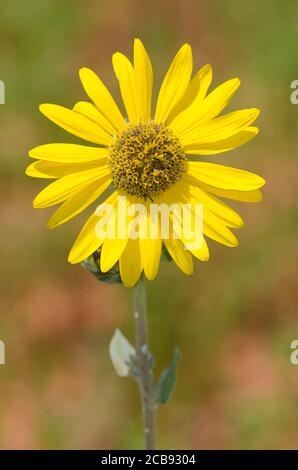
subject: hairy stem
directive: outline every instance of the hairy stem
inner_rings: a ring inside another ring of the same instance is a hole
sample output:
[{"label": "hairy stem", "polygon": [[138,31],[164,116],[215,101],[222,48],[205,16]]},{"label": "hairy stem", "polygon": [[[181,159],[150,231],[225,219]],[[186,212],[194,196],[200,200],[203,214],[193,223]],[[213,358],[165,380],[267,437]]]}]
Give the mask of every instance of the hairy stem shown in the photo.
[{"label": "hairy stem", "polygon": [[153,450],[155,447],[155,407],[153,393],[153,359],[149,349],[148,340],[147,302],[146,297],[146,289],[144,277],[142,275],[138,282],[132,289],[132,294],[134,313],[136,336],[136,346],[138,365],[138,380],[141,397],[144,425],[145,447],[146,450]]}]

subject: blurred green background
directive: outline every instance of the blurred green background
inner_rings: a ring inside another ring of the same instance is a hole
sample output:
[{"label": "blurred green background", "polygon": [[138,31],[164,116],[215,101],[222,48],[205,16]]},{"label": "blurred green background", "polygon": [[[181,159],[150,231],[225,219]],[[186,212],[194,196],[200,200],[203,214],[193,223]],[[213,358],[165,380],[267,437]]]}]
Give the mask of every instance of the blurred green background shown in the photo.
[{"label": "blurred green background", "polygon": [[25,177],[24,170],[30,160],[25,156],[30,148],[43,143],[76,140],[46,120],[37,110],[41,101],[71,106],[84,96],[77,73],[81,66],[94,67],[119,100],[117,84],[112,72],[111,56],[117,49],[132,56],[133,37],[141,37],[151,56],[155,73],[155,93],[173,56],[182,43],[189,42],[193,47],[196,69],[209,61],[214,67],[214,86],[236,75],[242,79],[242,85],[232,103],[232,108],[256,106],[261,108],[260,135],[249,145],[217,158],[219,162],[261,173],[267,180],[264,203],[258,205],[234,204],[246,221],[246,228],[239,234],[240,246],[235,250],[210,243],[211,258],[208,263],[197,263],[194,277],[186,277],[171,263],[162,266],[157,280],[149,285],[150,337],[152,349],[157,358],[156,373],[165,367],[175,346],[179,345],[184,357],[179,364],[179,381],[171,404],[158,412],[158,444],[160,448],[179,449],[275,449],[298,448],[298,367],[290,364],[290,342],[298,337],[298,301],[297,136],[298,108],[290,103],[290,82],[298,77],[297,48],[297,25],[298,5],[295,0],[265,0],[261,2],[173,0],[142,2],[135,0],[38,0],[1,0],[0,79],[6,83],[6,104],[0,107],[1,229],[1,294],[0,337],[6,344],[6,365],[0,367],[0,448],[8,449],[142,448],[141,418],[137,386],[129,379],[121,379],[115,375],[108,354],[108,344],[115,328],[119,327],[133,340],[133,324],[129,291],[120,286],[101,284],[79,266],[70,266],[65,259],[86,214],[51,232],[44,227],[52,210],[32,210],[32,199],[45,182]]}]

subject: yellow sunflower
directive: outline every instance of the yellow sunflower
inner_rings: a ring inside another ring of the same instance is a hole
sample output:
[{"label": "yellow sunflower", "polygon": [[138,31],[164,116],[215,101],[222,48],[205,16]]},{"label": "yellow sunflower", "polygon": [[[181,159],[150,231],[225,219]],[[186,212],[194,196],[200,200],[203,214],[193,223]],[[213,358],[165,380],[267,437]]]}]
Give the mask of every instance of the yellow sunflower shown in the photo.
[{"label": "yellow sunflower", "polygon": [[[196,249],[186,249],[186,241],[172,236],[165,239],[148,237],[100,238],[95,234],[99,216],[97,210],[93,212],[82,229],[71,250],[68,258],[70,263],[79,263],[100,249],[100,270],[107,273],[119,261],[120,274],[124,284],[129,287],[135,284],[143,271],[149,280],[154,279],[158,271],[163,244],[177,265],[185,274],[193,273],[193,256],[203,261],[209,260],[209,251],[205,237],[227,246],[235,246],[239,243],[230,229],[243,227],[242,218],[219,198],[248,202],[261,202],[262,196],[259,190],[266,182],[261,177],[250,172],[204,161],[205,157],[231,150],[249,141],[257,135],[259,129],[251,125],[259,115],[259,110],[254,108],[240,110],[219,116],[240,85],[240,80],[236,78],[226,81],[207,95],[212,79],[211,65],[205,65],[191,79],[193,64],[191,47],[187,44],[183,45],[173,60],[160,88],[155,113],[151,114],[153,75],[150,60],[141,41],[137,38],[134,43],[134,63],[118,52],[113,55],[113,66],[119,85],[127,116],[123,116],[113,98],[101,80],[92,70],[85,68],[80,69],[80,80],[91,102],[80,101],[71,109],[52,104],[41,104],[40,111],[49,119],[70,133],[95,145],[91,146],[62,143],[54,143],[38,146],[29,152],[30,158],[39,159],[27,168],[26,173],[32,177],[56,179],[38,194],[33,203],[37,209],[61,204],[49,220],[48,227],[53,228],[71,219],[93,203],[116,205],[119,196],[125,195],[126,211],[131,204],[140,203],[147,206],[152,202],[181,205],[187,203],[192,217],[196,217],[194,208],[196,204],[204,204],[203,237],[202,247]],[[160,221],[156,219],[150,223],[159,225]]]}]

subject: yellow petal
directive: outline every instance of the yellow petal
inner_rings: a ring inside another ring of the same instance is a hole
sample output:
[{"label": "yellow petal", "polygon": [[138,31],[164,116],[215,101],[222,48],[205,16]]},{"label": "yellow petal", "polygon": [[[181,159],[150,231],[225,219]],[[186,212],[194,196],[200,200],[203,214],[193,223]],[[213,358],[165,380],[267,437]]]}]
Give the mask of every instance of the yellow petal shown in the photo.
[{"label": "yellow petal", "polygon": [[89,97],[94,103],[98,109],[105,117],[111,124],[116,131],[123,130],[126,126],[125,121],[118,108],[113,98],[103,83],[100,79],[91,69],[84,67],[79,72],[81,81],[86,92]]},{"label": "yellow petal", "polygon": [[110,270],[114,266],[121,256],[125,248],[127,243],[127,239],[112,239],[106,238],[103,243],[103,245],[100,260],[100,268],[102,272],[106,272]]},{"label": "yellow petal", "polygon": [[[191,201],[191,196],[188,190],[185,182],[181,180],[174,185],[167,191],[157,198],[156,203],[159,204],[164,204],[167,206],[178,204],[182,208],[181,204],[189,204]],[[185,234],[186,228],[185,226],[178,233],[175,227],[175,220],[179,227],[181,222],[179,218],[177,219],[178,215],[174,211],[169,214],[170,222],[170,229],[174,232],[176,237],[181,239],[182,242],[186,247],[192,239],[194,234]],[[187,248],[193,255],[202,261],[207,261],[209,258],[209,252],[208,247],[205,240],[202,235],[201,243],[202,243],[201,247],[197,249],[192,249],[190,245]],[[193,220],[194,218],[192,215],[192,220],[191,225],[194,226]]]},{"label": "yellow petal", "polygon": [[[140,249],[142,266],[143,266],[146,277],[150,280],[152,280],[156,277],[159,267],[161,252],[162,245],[160,235],[160,229],[159,224],[158,217],[150,217],[150,209],[149,204],[146,204],[146,215],[141,215],[139,231],[140,235]],[[157,234],[157,238],[154,238],[154,230]],[[153,231],[153,234],[150,230],[150,222]]]},{"label": "yellow petal", "polygon": [[50,144],[41,145],[30,150],[29,155],[32,158],[60,163],[81,163],[95,161],[99,161],[99,163],[105,160],[109,152],[109,150],[105,148],[85,146],[84,145],[61,143],[54,143]]},{"label": "yellow petal", "polygon": [[[113,238],[107,237],[104,241],[101,254],[100,261],[100,267],[102,272],[106,272],[110,270],[120,258],[126,246],[128,238],[126,233],[121,234],[124,236],[119,237],[118,233],[115,233]],[[127,200],[124,196],[124,198],[119,198],[115,212],[115,227],[118,232],[118,226],[121,222],[118,217],[120,212],[124,210],[126,215],[127,204]],[[127,227],[123,227],[124,229]]]},{"label": "yellow petal", "polygon": [[258,190],[250,191],[245,191],[225,190],[217,188],[204,184],[200,182],[200,187],[204,189],[210,193],[223,198],[249,203],[257,203],[262,201],[263,197],[262,193]]},{"label": "yellow petal", "polygon": [[211,120],[220,114],[221,111],[226,107],[233,95],[240,86],[240,80],[237,77],[224,83],[211,92],[203,101],[194,102],[183,114],[177,116],[177,117],[170,127],[179,135],[189,131],[200,124]]},{"label": "yellow petal", "polygon": [[[103,243],[103,239],[98,238],[96,231],[96,226],[100,219],[96,210],[89,218],[81,231],[74,244],[69,254],[68,261],[73,264],[81,262],[87,258],[97,250]],[[106,204],[111,204],[111,209],[110,214],[112,214],[114,205],[116,202],[119,195],[116,191],[103,203]]]},{"label": "yellow petal", "polygon": [[204,162],[188,162],[188,168],[187,173],[195,179],[197,184],[203,183],[221,189],[239,191],[252,191],[260,188],[265,184],[265,180],[261,177],[255,174],[246,171],[217,164]]},{"label": "yellow petal", "polygon": [[232,150],[248,142],[254,138],[258,134],[259,130],[257,127],[249,127],[245,130],[241,131],[234,135],[225,139],[212,142],[211,143],[207,142],[204,143],[202,142],[195,144],[185,146],[184,150],[186,154],[195,155],[211,155],[215,154],[222,153]]},{"label": "yellow petal", "polygon": [[140,254],[139,241],[138,239],[133,239],[129,238],[125,249],[122,254],[120,258],[120,273],[123,284],[127,287],[133,287],[136,283],[141,275],[142,269]]},{"label": "yellow petal", "polygon": [[211,120],[212,119],[219,115],[228,104],[235,93],[238,89],[241,83],[239,78],[235,78],[227,81],[220,85],[207,96],[202,105],[202,109],[200,111],[200,120],[203,121]]},{"label": "yellow petal", "polygon": [[96,123],[97,124],[106,132],[111,135],[113,135],[117,132],[110,122],[106,119],[104,115],[91,103],[85,101],[81,101],[79,102],[78,102],[74,105],[73,110],[74,111],[85,116]]},{"label": "yellow petal", "polygon": [[[182,180],[177,183],[163,195],[163,202],[170,204],[177,203],[180,205],[181,209],[191,214],[192,227],[196,226],[201,226],[202,219],[201,214],[196,212],[195,207],[198,202],[192,195],[185,181]],[[224,220],[220,219],[214,214],[204,205],[203,210],[203,233],[208,237],[227,246],[237,246],[238,242],[235,236],[227,227]],[[209,256],[208,248],[203,237],[202,240],[202,246],[197,250],[189,250],[201,260],[201,256],[207,260]],[[184,238],[185,227],[183,227],[182,242],[187,245],[192,236],[187,235],[188,240]]]},{"label": "yellow petal", "polygon": [[43,161],[38,161],[31,164],[27,167],[25,173],[29,176],[39,178],[46,178],[51,179],[56,178],[60,178],[64,176],[89,169],[94,169],[100,166],[98,163],[93,161],[84,163],[60,163],[42,160]]},{"label": "yellow petal", "polygon": [[179,102],[172,111],[167,121],[169,125],[174,119],[176,123],[178,120],[178,114],[179,116],[179,121],[183,121],[183,116],[180,116],[180,113],[185,113],[186,117],[188,117],[190,110],[190,106],[195,106],[197,111],[199,105],[204,99],[207,93],[208,89],[211,84],[212,80],[212,68],[210,64],[205,64],[197,73],[192,79],[183,96]]},{"label": "yellow petal", "polygon": [[138,115],[141,121],[146,122],[150,120],[151,116],[151,103],[153,80],[153,75],[151,63],[147,53],[142,43],[139,39],[136,39],[134,43],[134,68],[135,88],[135,92]]},{"label": "yellow petal", "polygon": [[239,214],[226,204],[219,199],[209,194],[202,189],[191,185],[186,184],[187,178],[185,178],[185,185],[189,187],[187,189],[189,196],[194,203],[199,204],[203,204],[204,207],[206,207],[218,217],[224,221],[229,227],[239,228],[243,227],[244,223],[242,219]]},{"label": "yellow petal", "polygon": [[105,176],[110,175],[110,169],[107,167],[102,167],[83,171],[65,176],[50,184],[37,195],[33,202],[33,206],[36,208],[48,207],[64,201],[81,190],[85,188],[85,186],[94,182]]},{"label": "yellow petal", "polygon": [[224,225],[223,221],[205,207],[204,208],[204,226],[203,230],[205,235],[210,238],[226,246],[233,247],[238,246],[238,241],[234,234],[232,233],[226,225]]},{"label": "yellow petal", "polygon": [[208,261],[209,259],[209,249],[206,241],[204,237],[203,236],[202,242],[202,246],[198,249],[189,249],[189,250],[192,254],[194,256],[200,260],[201,261]]},{"label": "yellow petal", "polygon": [[183,244],[180,240],[171,237],[168,239],[163,241],[170,255],[176,264],[185,274],[189,275],[193,274],[193,262],[191,254],[186,250]]},{"label": "yellow petal", "polygon": [[128,58],[119,52],[113,54],[112,60],[115,73],[119,83],[122,98],[124,103],[130,123],[135,124],[139,122],[140,118],[137,107],[136,100],[135,83],[134,70],[132,65]]},{"label": "yellow petal", "polygon": [[40,111],[49,119],[56,124],[70,133],[85,140],[102,145],[110,145],[113,141],[112,137],[108,134],[93,121],[82,115],[62,106],[51,104],[42,104],[40,107]]},{"label": "yellow petal", "polygon": [[49,220],[47,226],[50,230],[64,223],[74,217],[80,213],[97,199],[98,199],[111,183],[111,179],[107,176],[89,185],[84,189],[70,198],[56,210]]},{"label": "yellow petal", "polygon": [[[192,248],[189,244],[190,240],[193,238],[193,234],[187,234],[187,236],[185,236],[185,227],[183,227],[183,230],[180,235],[180,238],[183,243],[192,254],[197,258],[202,261],[208,261],[209,259],[209,251],[208,246],[205,239],[203,235],[201,233],[201,241],[200,239],[201,246],[198,248]],[[192,226],[194,226],[195,213],[193,210],[191,213]],[[188,204],[191,202],[186,200],[185,203]],[[181,208],[182,208],[181,204],[179,204]]]},{"label": "yellow petal", "polygon": [[165,77],[160,90],[157,103],[155,118],[155,122],[166,122],[168,117],[173,109],[183,96],[189,84],[192,71],[192,53],[191,48],[188,44],[184,44],[178,52],[173,61]]},{"label": "yellow petal", "polygon": [[[238,245],[238,241],[234,234],[229,230],[223,222],[204,206],[203,221],[203,232],[207,237],[212,239],[225,246],[234,247]],[[184,210],[190,210],[193,218],[195,219],[197,216],[195,212],[195,206],[193,203],[189,209],[188,206],[184,206]]]},{"label": "yellow petal", "polygon": [[222,116],[211,121],[198,126],[194,129],[183,135],[179,135],[181,143],[184,147],[198,145],[198,144],[207,142],[211,143],[226,139],[241,131],[246,130],[258,116],[260,111],[257,109],[253,108],[251,109],[246,109],[233,112]]},{"label": "yellow petal", "polygon": [[[238,241],[235,236],[224,223],[222,220],[216,217],[205,205],[203,215],[203,232],[207,237],[212,239],[226,246],[233,247],[238,246]],[[184,206],[184,210],[186,211],[190,210],[192,215],[193,219],[196,219],[197,215],[195,211],[195,205],[196,204],[192,203],[190,209],[189,206]]]},{"label": "yellow petal", "polygon": [[96,225],[98,222],[98,217],[94,212],[89,218],[83,228],[71,249],[68,257],[68,261],[72,264],[79,263],[83,261],[96,251],[102,244],[103,240],[98,239],[96,236]]}]

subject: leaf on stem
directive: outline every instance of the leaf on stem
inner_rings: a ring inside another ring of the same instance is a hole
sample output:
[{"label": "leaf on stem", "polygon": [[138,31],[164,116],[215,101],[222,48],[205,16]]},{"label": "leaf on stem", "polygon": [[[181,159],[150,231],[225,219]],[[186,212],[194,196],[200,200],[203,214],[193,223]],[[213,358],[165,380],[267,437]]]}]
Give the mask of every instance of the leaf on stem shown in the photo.
[{"label": "leaf on stem", "polygon": [[177,347],[174,352],[173,357],[168,368],[165,369],[161,374],[154,388],[154,395],[156,403],[162,405],[166,404],[169,400],[174,390],[176,384],[177,376],[177,363],[181,356],[180,352]]},{"label": "leaf on stem", "polygon": [[109,349],[109,353],[116,372],[120,377],[126,377],[130,375],[131,371],[132,364],[136,354],[135,348],[132,346],[119,329],[116,329],[114,334],[110,342]]}]

